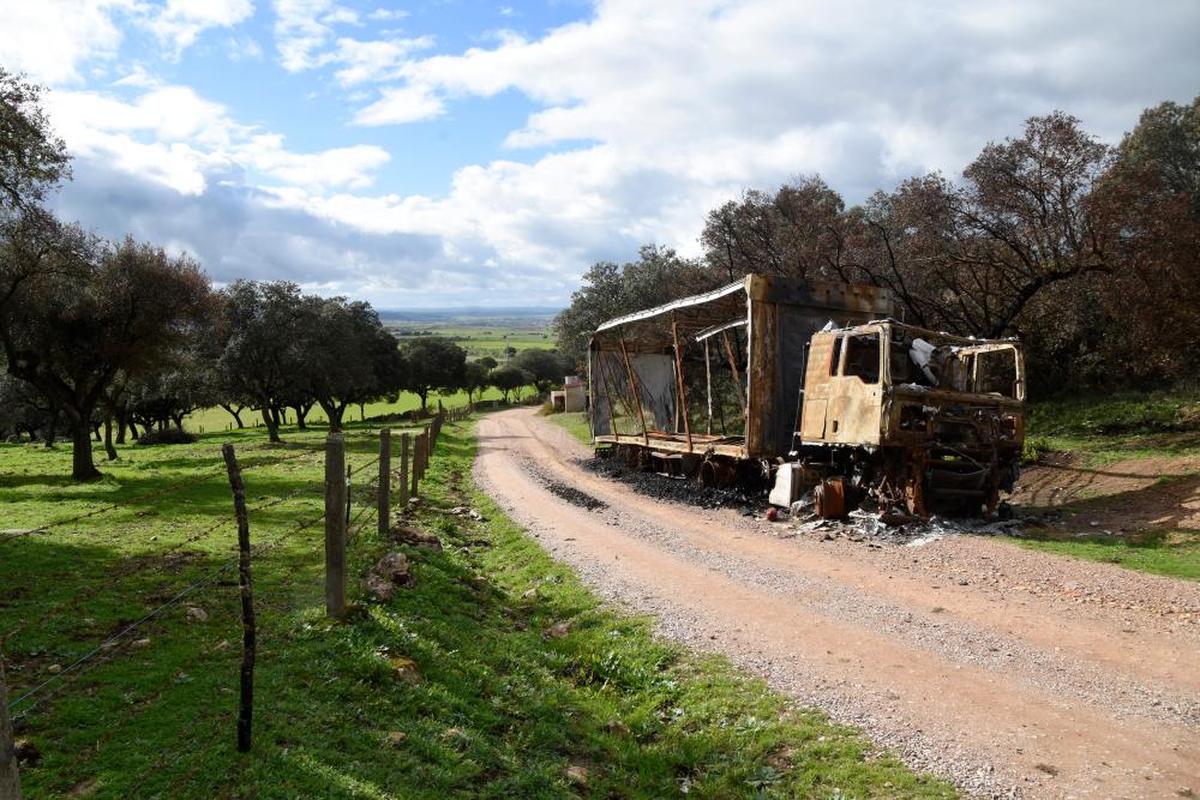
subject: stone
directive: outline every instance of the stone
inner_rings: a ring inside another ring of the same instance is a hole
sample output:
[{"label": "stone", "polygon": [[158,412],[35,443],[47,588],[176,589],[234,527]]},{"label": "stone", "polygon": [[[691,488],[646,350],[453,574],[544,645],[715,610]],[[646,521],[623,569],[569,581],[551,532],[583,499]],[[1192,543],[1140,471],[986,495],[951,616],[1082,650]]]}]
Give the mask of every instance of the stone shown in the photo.
[{"label": "stone", "polygon": [[412,684],[420,683],[421,677],[419,670],[416,664],[412,659],[401,656],[392,656],[388,660],[397,677],[406,682]]},{"label": "stone", "polygon": [[413,578],[411,571],[411,564],[403,553],[394,552],[384,555],[371,570],[366,580],[366,591],[379,602],[386,602],[394,597],[396,587],[413,585]]},{"label": "stone", "polygon": [[553,624],[547,631],[546,636],[549,638],[563,638],[570,633],[571,623],[567,621],[564,621]]},{"label": "stone", "polygon": [[186,617],[189,621],[202,623],[208,621],[209,617],[208,613],[202,608],[193,606],[187,608]]},{"label": "stone", "polygon": [[566,768],[565,773],[567,780],[575,785],[583,787],[587,786],[589,777],[589,772],[587,768],[579,765],[571,765]]},{"label": "stone", "polygon": [[386,737],[386,743],[392,747],[398,747],[406,740],[407,734],[402,731],[390,731]]},{"label": "stone", "polygon": [[400,543],[422,548],[441,553],[443,546],[436,535],[405,526],[395,526],[390,529],[390,534],[393,539]]}]

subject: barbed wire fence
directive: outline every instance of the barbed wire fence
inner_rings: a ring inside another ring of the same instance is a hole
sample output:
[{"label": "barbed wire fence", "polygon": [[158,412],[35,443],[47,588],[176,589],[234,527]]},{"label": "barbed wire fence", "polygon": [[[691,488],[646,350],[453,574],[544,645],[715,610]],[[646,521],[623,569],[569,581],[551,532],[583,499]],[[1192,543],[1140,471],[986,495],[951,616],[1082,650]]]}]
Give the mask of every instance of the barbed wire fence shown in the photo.
[{"label": "barbed wire fence", "polygon": [[[240,472],[293,462],[315,466],[320,450],[305,449],[286,457],[238,465],[232,444],[226,446],[225,463],[182,481],[91,510],[0,537],[0,549],[11,541],[58,531],[81,522],[128,510],[131,506],[200,485],[226,471],[234,499],[235,514],[198,528],[155,554],[159,562],[235,525],[239,533],[238,554],[193,577],[131,621],[122,621],[117,629],[63,664],[52,664],[25,685],[9,700],[5,668],[7,644],[23,634],[84,613],[87,602],[99,599],[153,570],[155,559],[132,560],[109,573],[104,579],[81,587],[67,598],[0,633],[0,800],[20,800],[16,731],[23,729],[35,713],[53,705],[53,701],[80,686],[86,674],[137,648],[137,636],[175,607],[228,584],[240,587],[243,637],[242,688],[237,727],[239,750],[250,749],[254,654],[256,634],[250,572],[251,560],[259,559],[323,523],[325,530],[325,577],[327,614],[340,620],[346,613],[345,581],[346,550],[374,520],[382,538],[391,525],[391,496],[396,493],[403,509],[417,497],[444,422],[466,420],[473,407],[440,411],[416,433],[400,433],[398,459],[393,459],[391,429],[379,429],[379,454],[363,463],[346,465],[344,434],[330,433],[324,445],[325,479],[323,486],[298,488],[246,508]],[[292,501],[324,496],[324,512],[305,517],[278,534],[250,547],[250,526],[263,512]],[[170,691],[164,681],[131,713],[125,713],[119,724],[109,724],[90,749],[94,754]],[[180,672],[211,654],[202,653],[178,666]],[[356,487],[360,505],[355,511],[351,487]],[[246,452],[257,454],[263,448],[247,448]],[[237,572],[237,583],[227,580]]]}]

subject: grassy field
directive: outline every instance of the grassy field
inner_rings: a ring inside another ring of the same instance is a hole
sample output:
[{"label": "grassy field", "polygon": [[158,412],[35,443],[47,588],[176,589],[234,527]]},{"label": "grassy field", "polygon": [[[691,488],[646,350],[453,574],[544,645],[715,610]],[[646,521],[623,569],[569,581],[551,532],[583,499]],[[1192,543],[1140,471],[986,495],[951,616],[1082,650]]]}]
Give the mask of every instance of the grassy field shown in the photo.
[{"label": "grassy field", "polygon": [[481,323],[474,324],[387,320],[387,327],[402,340],[411,338],[417,332],[451,339],[465,350],[470,358],[490,356],[500,361],[505,360],[507,348],[512,347],[518,352],[525,349],[550,349],[557,346],[547,322],[543,320],[518,325]]},{"label": "grassy field", "polygon": [[[407,412],[421,407],[419,396],[409,392],[400,393],[396,402],[379,401],[365,404],[364,413],[355,405],[345,411],[345,422],[356,422],[382,415]],[[216,407],[197,411],[185,418],[185,426],[190,432],[207,433],[230,430],[234,424],[232,416],[222,408]],[[447,409],[467,405],[467,393],[459,391],[454,393],[430,394],[427,407],[436,412],[439,399]],[[501,398],[501,393],[493,387],[475,395],[475,403],[487,403]],[[309,424],[325,424],[328,420],[319,406],[314,406],[306,419]],[[246,409],[241,415],[244,423],[250,426],[261,425],[261,414]],[[289,410],[289,420],[294,422],[294,412]],[[527,388],[525,392],[533,391]]]},{"label": "grassy field", "polygon": [[[469,474],[475,446],[469,425],[447,425],[428,476],[425,499],[406,523],[440,535],[444,551],[403,548],[414,563],[415,584],[386,604],[368,603],[358,593],[364,570],[394,545],[380,538],[368,512],[348,555],[354,610],[348,623],[332,624],[322,615],[322,531],[318,519],[322,511],[321,431],[285,431],[285,445],[270,447],[259,430],[205,436],[194,446],[125,447],[102,481],[76,486],[67,479],[69,451],[0,445],[0,498],[7,515],[0,543],[0,628],[14,632],[6,644],[11,701],[55,674],[62,677],[31,701],[14,703],[19,732],[41,755],[21,770],[28,797],[294,798],[597,797],[948,797],[954,793],[944,784],[914,775],[846,729],[788,703],[717,659],[698,657],[653,639],[647,622],[608,610],[474,488]],[[235,572],[218,572],[234,556],[231,504],[216,446],[225,439],[236,443],[246,477],[251,522],[259,634],[254,751],[240,756],[233,748],[240,633]],[[349,462],[365,470],[353,479],[355,510],[370,507],[375,436],[359,425],[349,432]],[[205,576],[215,577],[74,672],[70,664]],[[15,539],[12,532],[94,511],[97,515]],[[483,521],[447,513],[458,505],[482,511]]]},{"label": "grassy field", "polygon": [[[1070,454],[1079,469],[1104,471],[1121,462],[1158,459],[1164,472],[1149,489],[1108,496],[1095,490],[1060,507],[1060,512],[1085,520],[1100,514],[1119,520],[1121,510],[1134,511],[1139,504],[1152,503],[1167,521],[1180,515],[1170,505],[1186,501],[1188,486],[1200,480],[1200,471],[1187,460],[1200,454],[1200,398],[1195,393],[1128,394],[1031,403],[1028,430],[1031,455]],[[1200,580],[1200,530],[1174,525],[1166,521],[1117,533],[1032,526],[1020,544],[1034,549],[1119,565],[1123,567],[1192,580]]]},{"label": "grassy field", "polygon": [[557,413],[546,416],[548,420],[564,429],[580,442],[590,446],[592,442],[589,419],[586,412],[572,412],[568,413]]}]

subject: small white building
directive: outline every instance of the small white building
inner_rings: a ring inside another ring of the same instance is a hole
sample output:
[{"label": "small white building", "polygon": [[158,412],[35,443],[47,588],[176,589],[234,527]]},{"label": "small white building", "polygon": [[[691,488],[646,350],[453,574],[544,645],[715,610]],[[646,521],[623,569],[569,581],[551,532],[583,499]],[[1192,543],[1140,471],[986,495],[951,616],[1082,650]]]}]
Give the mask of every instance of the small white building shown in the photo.
[{"label": "small white building", "polygon": [[567,376],[564,380],[563,390],[551,391],[551,401],[556,411],[569,412],[584,411],[586,394],[583,384],[579,376]]}]

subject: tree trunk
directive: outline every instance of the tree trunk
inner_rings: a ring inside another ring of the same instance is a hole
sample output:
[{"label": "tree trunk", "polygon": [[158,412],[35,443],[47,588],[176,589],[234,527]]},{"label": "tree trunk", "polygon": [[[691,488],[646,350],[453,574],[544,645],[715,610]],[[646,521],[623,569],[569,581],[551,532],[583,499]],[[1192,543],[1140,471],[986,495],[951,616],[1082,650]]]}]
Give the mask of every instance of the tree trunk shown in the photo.
[{"label": "tree trunk", "polygon": [[297,426],[299,430],[307,430],[306,420],[307,414],[309,410],[300,405],[292,406],[296,414]]},{"label": "tree trunk", "polygon": [[428,390],[424,391],[417,391],[418,395],[421,401],[421,410],[422,414],[426,413],[427,409],[427,402]]},{"label": "tree trunk", "polygon": [[81,416],[73,425],[72,478],[77,481],[84,481],[93,480],[101,476],[94,464],[93,458],[90,417],[90,413]]},{"label": "tree trunk", "polygon": [[318,401],[322,409],[325,413],[329,424],[329,432],[334,433],[342,431],[342,419],[345,405],[339,406],[332,402]]},{"label": "tree trunk", "polygon": [[236,410],[232,405],[220,404],[220,407],[229,413],[234,419],[238,429],[244,429],[244,424],[240,414],[241,408]]},{"label": "tree trunk", "polygon": [[127,414],[123,409],[117,411],[115,415],[116,429],[117,430],[115,442],[122,445],[126,443],[126,428]]},{"label": "tree trunk", "polygon": [[57,437],[57,432],[59,420],[59,415],[57,411],[51,414],[49,422],[45,430],[45,447],[50,448],[54,447],[54,444]]},{"label": "tree trunk", "polygon": [[365,421],[365,403],[359,403],[358,406],[360,410],[360,421]]},{"label": "tree trunk", "polygon": [[269,441],[273,443],[277,443],[281,442],[278,429],[278,424],[269,405],[264,403],[262,407],[262,418],[268,430]]},{"label": "tree trunk", "polygon": [[173,415],[173,421],[178,431],[183,432],[184,428],[183,423],[183,415]]},{"label": "tree trunk", "polygon": [[111,414],[106,414],[103,422],[104,428],[104,446],[106,453],[107,460],[112,461],[117,460],[118,454],[113,443],[113,419]]}]

